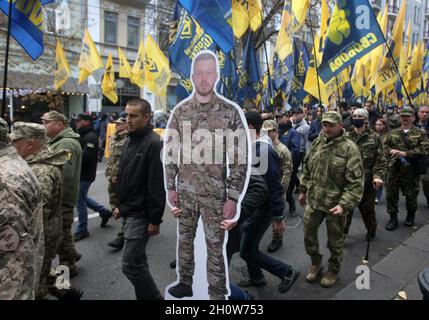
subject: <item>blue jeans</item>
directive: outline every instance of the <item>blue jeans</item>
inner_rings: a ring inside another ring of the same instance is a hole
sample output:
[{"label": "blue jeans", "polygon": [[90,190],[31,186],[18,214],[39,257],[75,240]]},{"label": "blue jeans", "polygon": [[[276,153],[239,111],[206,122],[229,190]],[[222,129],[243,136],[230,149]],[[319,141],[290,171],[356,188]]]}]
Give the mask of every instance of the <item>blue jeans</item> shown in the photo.
[{"label": "blue jeans", "polygon": [[246,261],[250,278],[254,280],[261,280],[264,276],[261,268],[282,279],[290,274],[292,268],[288,265],[265,254],[259,251],[259,245],[266,231],[272,222],[272,217],[267,208],[261,208],[261,209],[244,221],[241,230],[240,253],[241,258]]},{"label": "blue jeans", "polygon": [[91,198],[88,197],[88,192],[92,182],[86,181],[80,181],[79,196],[76,208],[77,208],[78,212],[78,217],[79,221],[78,225],[76,229],[76,233],[79,233],[83,231],[87,230],[88,224],[88,215],[87,206],[94,211],[99,212],[101,217],[105,214],[107,209],[103,206]]}]

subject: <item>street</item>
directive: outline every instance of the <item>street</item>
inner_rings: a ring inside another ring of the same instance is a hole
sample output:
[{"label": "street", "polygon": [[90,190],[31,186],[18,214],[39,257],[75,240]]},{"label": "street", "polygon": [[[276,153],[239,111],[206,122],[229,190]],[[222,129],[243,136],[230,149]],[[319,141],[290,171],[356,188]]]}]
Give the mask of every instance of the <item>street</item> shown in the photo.
[{"label": "street", "polygon": [[[253,287],[247,290],[257,299],[273,300],[286,299],[299,300],[314,299],[318,300],[335,298],[336,294],[357,278],[356,267],[361,264],[366,252],[365,229],[359,212],[355,211],[350,233],[345,242],[346,248],[343,261],[343,266],[337,283],[333,288],[327,289],[321,287],[319,283],[310,284],[305,281],[305,277],[310,261],[305,251],[303,237],[303,231],[301,219],[287,226],[283,241],[283,247],[277,252],[273,256],[301,270],[301,275],[290,291],[284,294],[278,293],[277,288],[280,280],[265,271],[268,286],[258,288]],[[132,285],[122,273],[121,264],[121,251],[115,251],[106,244],[114,239],[120,227],[120,220],[110,219],[106,228],[100,228],[100,217],[94,216],[94,212],[88,209],[90,217],[88,229],[91,236],[76,243],[76,250],[82,254],[82,259],[77,263],[79,275],[72,279],[72,284],[85,292],[82,299],[89,300],[134,300],[135,296]],[[429,211],[425,206],[424,196],[420,192],[418,211],[416,217],[416,226],[412,228],[403,227],[405,205],[403,196],[400,200],[399,228],[391,233],[383,228],[389,219],[386,212],[385,201],[380,205],[376,205],[378,224],[377,237],[371,244],[369,256],[369,262],[370,268],[385,257],[407,239],[418,229],[429,224]],[[176,280],[176,272],[168,265],[175,259],[176,251],[176,220],[170,213],[166,211],[159,235],[151,239],[147,247],[147,255],[151,272],[162,294],[167,286]],[[89,195],[105,206],[108,205],[107,182],[104,176],[105,160],[98,165],[97,178],[90,188]],[[236,253],[230,267],[230,279],[235,282],[246,275],[247,270],[241,258]],[[326,228],[323,223],[319,232],[321,252],[324,256],[323,262],[326,270],[329,257],[329,252],[327,248]],[[271,231],[268,230],[261,244],[260,250],[264,253],[271,239]],[[297,202],[297,213],[302,218],[303,210]],[[408,299],[421,299],[417,292]],[[428,258],[426,266],[429,266]]]}]

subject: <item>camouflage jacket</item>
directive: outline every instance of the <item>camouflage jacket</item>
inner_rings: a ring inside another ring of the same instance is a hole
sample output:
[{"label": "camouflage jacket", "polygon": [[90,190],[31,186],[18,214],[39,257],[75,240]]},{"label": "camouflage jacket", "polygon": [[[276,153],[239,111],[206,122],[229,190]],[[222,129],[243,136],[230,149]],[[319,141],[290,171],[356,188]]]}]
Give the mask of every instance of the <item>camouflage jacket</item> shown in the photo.
[{"label": "camouflage jacket", "polygon": [[43,261],[44,249],[43,219],[42,210],[42,196],[40,186],[34,174],[26,162],[19,156],[14,148],[10,146],[5,146],[0,144],[0,300],[20,299],[34,299],[38,284]]},{"label": "camouflage jacket", "polygon": [[68,151],[64,150],[56,151],[55,152],[46,148],[30,156],[25,159],[39,181],[42,191],[43,217],[45,232],[45,236],[55,236],[62,232],[62,219],[61,210],[63,194],[63,167],[67,162],[69,158]]},{"label": "camouflage jacket", "polygon": [[119,168],[119,164],[121,156],[122,149],[127,137],[127,131],[123,131],[115,134],[112,138],[110,142],[110,156],[107,161],[107,165],[105,171],[105,175],[108,180],[111,181],[111,177],[118,176]]},{"label": "camouflage jacket", "polygon": [[365,180],[371,180],[375,178],[385,180],[385,173],[387,166],[387,160],[383,148],[383,144],[380,136],[370,129],[369,128],[362,134],[356,133],[354,129],[348,133],[348,138],[356,143],[360,151],[363,163],[365,175]]},{"label": "camouflage jacket", "polygon": [[291,153],[287,147],[282,143],[281,142],[276,145],[273,144],[273,147],[277,154],[278,154],[281,161],[281,183],[285,189],[285,191],[287,190],[291,176],[292,170],[292,157]]},{"label": "camouflage jacket", "polygon": [[[200,104],[195,97],[175,107],[170,117],[164,139],[164,161],[167,190],[176,189],[178,193],[185,192],[201,195],[214,195],[222,199],[226,197],[237,200],[243,191],[246,178],[250,171],[250,163],[247,151],[248,144],[246,132],[247,125],[243,112],[214,94],[212,100],[206,104]],[[223,139],[222,135],[228,130],[238,135],[238,139]],[[233,148],[233,154],[230,153],[229,162],[230,173],[228,177],[225,153]],[[177,189],[174,181],[177,175]],[[205,133],[199,129],[207,129]],[[181,156],[178,163],[179,150]]]},{"label": "camouflage jacket", "polygon": [[[397,128],[390,131],[384,141],[384,147],[387,159],[389,160],[388,165],[389,169],[394,167],[395,163],[398,163],[399,159],[397,157],[390,155],[390,151],[394,149],[402,151],[406,151],[407,155],[406,160],[411,164],[416,165],[416,160],[418,156],[425,155],[429,154],[429,141],[426,135],[421,131],[413,126],[406,134],[401,128]],[[409,142],[409,147],[406,146],[405,140],[403,134],[407,137]]]},{"label": "camouflage jacket", "polygon": [[324,133],[322,133],[314,140],[310,149],[305,158],[301,177],[299,191],[307,193],[307,203],[316,209],[327,212],[332,208],[339,204],[346,213],[353,210],[359,203],[363,194],[364,186],[364,172],[362,160],[360,152],[356,144],[349,140],[346,136],[344,128],[340,136],[328,141]]}]

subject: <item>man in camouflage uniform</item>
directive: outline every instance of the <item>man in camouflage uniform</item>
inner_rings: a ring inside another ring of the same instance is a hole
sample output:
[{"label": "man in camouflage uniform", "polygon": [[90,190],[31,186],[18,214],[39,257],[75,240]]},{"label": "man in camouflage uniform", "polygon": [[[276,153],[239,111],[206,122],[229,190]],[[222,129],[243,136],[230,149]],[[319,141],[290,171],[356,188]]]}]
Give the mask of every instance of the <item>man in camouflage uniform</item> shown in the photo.
[{"label": "man in camouflage uniform", "polygon": [[[194,59],[192,79],[197,92],[189,100],[175,108],[170,117],[165,135],[164,152],[168,148],[172,153],[171,161],[164,159],[166,184],[169,204],[182,210],[179,220],[178,259],[179,283],[168,290],[171,295],[178,298],[193,296],[192,281],[194,270],[194,241],[198,220],[201,214],[204,227],[207,250],[207,276],[209,285],[208,292],[211,299],[224,299],[227,293],[225,269],[225,259],[223,254],[224,232],[220,225],[222,220],[235,218],[237,211],[237,203],[243,191],[248,170],[246,151],[238,151],[238,146],[234,142],[234,158],[230,158],[230,173],[227,178],[226,151],[225,140],[233,140],[228,137],[224,140],[216,138],[221,144],[208,142],[219,129],[223,135],[229,129],[238,135],[240,147],[247,147],[245,119],[242,111],[227,102],[214,93],[214,88],[218,78],[218,64],[216,56],[211,53],[203,52]],[[196,130],[207,129],[209,137]],[[180,149],[180,167],[177,163],[177,153]],[[244,156],[244,161],[238,161],[238,155]],[[220,161],[216,155],[221,155]],[[177,175],[177,187],[175,180]],[[170,138],[174,139],[171,143]]]},{"label": "man in camouflage uniform", "polygon": [[315,282],[322,269],[322,256],[319,252],[318,230],[322,221],[326,220],[329,250],[331,254],[328,271],[321,280],[321,286],[326,287],[331,287],[335,284],[340,270],[344,247],[345,236],[344,232],[347,220],[347,214],[355,208],[362,198],[364,182],[364,173],[362,161],[359,149],[351,140],[347,139],[345,131],[342,126],[342,119],[339,113],[331,111],[324,114],[322,120],[323,129],[319,136],[313,143],[305,159],[301,179],[299,201],[302,206],[306,205],[304,215],[304,238],[306,251],[311,258],[311,266],[306,277],[307,282]]},{"label": "man in camouflage uniform", "polygon": [[[127,137],[126,124],[126,118],[120,118],[114,121],[116,127],[116,132],[113,136],[110,141],[110,156],[107,162],[105,173],[108,183],[109,203],[113,212],[118,206],[117,185],[118,175],[122,149]],[[121,224],[121,231],[117,234],[117,238],[112,241],[107,244],[116,249],[122,249],[124,244],[124,237],[123,224]]]},{"label": "man in camouflage uniform", "polygon": [[34,299],[38,285],[43,262],[44,248],[42,202],[42,195],[40,186],[34,174],[28,165],[8,142],[8,124],[0,117],[0,300],[21,299]]},{"label": "man in camouflage uniform", "polygon": [[419,190],[419,177],[417,157],[422,155],[426,155],[429,151],[428,139],[425,134],[413,126],[415,118],[413,109],[409,107],[404,107],[400,112],[401,127],[394,129],[389,133],[384,142],[385,151],[389,161],[387,171],[386,195],[387,211],[390,216],[390,220],[386,226],[387,230],[392,231],[398,227],[398,211],[399,189],[405,195],[406,201],[407,216],[403,226],[411,227],[414,225],[415,215],[417,208],[417,197]]},{"label": "man in camouflage uniform", "polygon": [[[370,129],[368,120],[369,114],[367,110],[362,108],[354,111],[352,120],[353,128],[348,135],[349,139],[356,143],[361,153],[365,173],[364,192],[362,199],[358,206],[362,216],[367,231],[366,240],[374,240],[377,226],[376,214],[374,208],[375,203],[376,189],[382,187],[387,163],[383,148],[382,142],[380,136]],[[347,225],[344,233],[348,234],[352,220],[353,210],[347,215]]]},{"label": "man in camouflage uniform", "polygon": [[[284,189],[284,197],[286,200],[286,194],[289,184],[292,172],[292,156],[290,151],[284,144],[280,142],[279,137],[278,128],[279,126],[277,122],[273,120],[266,120],[263,124],[262,130],[267,132],[273,143],[273,147],[280,159],[281,163],[281,183]],[[267,249],[268,252],[276,252],[282,246],[283,232],[278,232],[277,229],[273,228],[273,237],[271,242]]]},{"label": "man in camouflage uniform", "polygon": [[79,140],[79,135],[74,132],[69,126],[69,120],[62,114],[56,111],[51,111],[43,115],[42,119],[46,134],[49,139],[48,145],[53,151],[68,150],[70,155],[68,161],[63,167],[64,189],[61,212],[62,212],[63,230],[63,237],[58,250],[60,260],[60,264],[69,267],[70,275],[72,278],[78,274],[75,262],[77,260],[72,231],[72,227],[74,216],[73,210],[77,202],[79,191],[79,183],[81,168],[82,156],[82,152]]},{"label": "man in camouflage uniform", "polygon": [[36,298],[43,299],[48,295],[48,278],[51,268],[51,263],[57,254],[58,247],[62,237],[62,222],[61,207],[63,192],[63,186],[62,167],[68,160],[68,155],[66,150],[61,150],[54,152],[50,150],[46,147],[45,129],[42,125],[33,123],[18,122],[14,124],[14,132],[10,134],[10,138],[19,155],[26,160],[36,176],[40,184],[42,191],[43,215],[43,220],[45,251],[42,271],[40,277],[40,282]]}]

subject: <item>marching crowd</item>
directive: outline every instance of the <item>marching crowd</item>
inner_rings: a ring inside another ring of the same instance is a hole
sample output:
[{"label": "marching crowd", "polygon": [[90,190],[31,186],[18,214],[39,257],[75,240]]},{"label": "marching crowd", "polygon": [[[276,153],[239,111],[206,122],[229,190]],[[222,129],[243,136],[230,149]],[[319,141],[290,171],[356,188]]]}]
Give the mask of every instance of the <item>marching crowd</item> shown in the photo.
[{"label": "marching crowd", "polygon": [[[275,253],[282,245],[285,215],[296,212],[295,194],[300,205],[304,206],[304,243],[311,262],[305,278],[309,283],[317,281],[323,270],[322,256],[319,251],[318,230],[322,222],[326,222],[330,255],[327,271],[320,280],[322,286],[331,287],[336,283],[344,251],[344,240],[352,223],[353,211],[360,210],[367,232],[366,241],[376,240],[377,222],[374,206],[381,203],[385,192],[387,214],[391,216],[385,228],[393,232],[402,222],[405,227],[414,226],[420,182],[429,206],[429,175],[427,171],[429,148],[429,106],[417,108],[387,106],[381,110],[368,101],[365,105],[340,103],[338,110],[333,111],[320,104],[310,108],[298,108],[270,113],[251,110],[244,113],[248,128],[257,132],[253,144],[268,145],[268,171],[261,175],[252,175],[242,202],[240,219],[236,221],[224,218],[221,228],[231,230],[227,246],[228,262],[236,251],[247,262],[249,279],[230,286],[233,299],[244,293],[239,287],[262,286],[267,284],[262,269],[280,277],[279,292],[287,292],[299,276],[300,270],[259,251],[259,244],[267,229],[272,225],[272,240],[267,251]],[[109,208],[88,197],[88,191],[96,176],[96,169],[99,158],[100,135],[95,132],[93,117],[81,113],[74,122],[74,132],[67,117],[56,111],[47,112],[41,119],[42,124],[17,122],[12,133],[4,120],[0,118],[0,299],[45,299],[52,295],[61,298],[80,298],[82,292],[76,289],[60,290],[54,286],[56,276],[51,269],[52,260],[58,255],[60,264],[68,267],[72,278],[78,274],[76,263],[81,258],[73,243],[89,236],[87,228],[87,206],[100,214],[102,228],[112,216],[124,218],[118,237],[108,244],[123,251],[123,272],[135,287],[137,299],[163,299],[147,268],[145,248],[149,237],[158,234],[166,202],[175,203],[168,187],[165,193],[162,163],[160,157],[163,129],[166,125],[166,115],[154,129],[150,105],[142,99],[128,101],[125,117],[115,115],[111,120],[116,126],[116,133],[110,138],[110,155],[106,169],[109,197]],[[192,295],[191,285],[180,282],[169,293],[179,298]],[[398,203],[400,191],[405,196],[407,216],[398,218]],[[75,206],[80,220],[73,235],[72,228]],[[140,232],[142,214],[146,219],[148,232]],[[173,215],[180,216],[178,209],[172,208]]]}]

